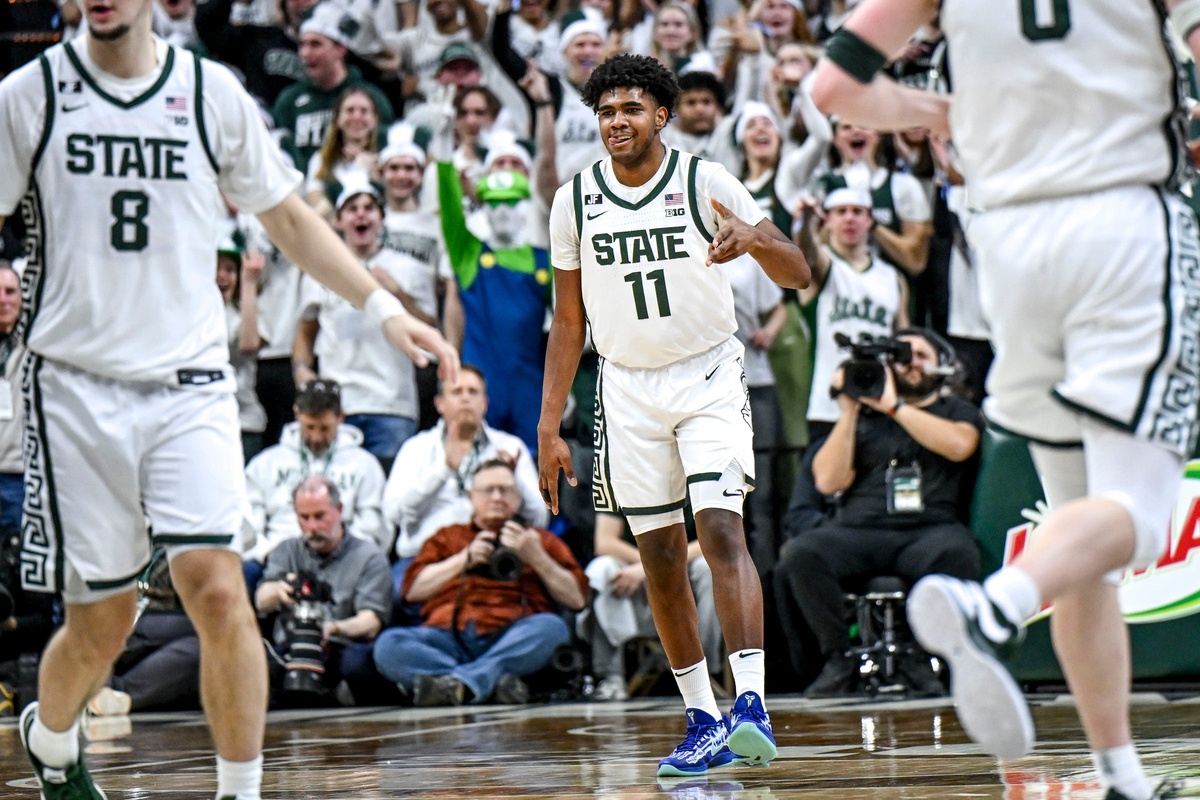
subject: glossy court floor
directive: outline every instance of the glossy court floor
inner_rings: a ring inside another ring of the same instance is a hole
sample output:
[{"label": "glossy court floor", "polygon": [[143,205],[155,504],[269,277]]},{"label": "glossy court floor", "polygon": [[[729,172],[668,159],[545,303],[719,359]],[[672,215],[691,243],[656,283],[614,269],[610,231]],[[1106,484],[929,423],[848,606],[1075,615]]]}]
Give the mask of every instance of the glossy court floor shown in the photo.
[{"label": "glossy court floor", "polygon": [[[656,763],[680,738],[684,721],[678,703],[667,698],[625,703],[446,709],[357,708],[317,712],[272,712],[267,729],[264,798],[527,798],[641,800],[874,800],[944,798],[1002,798],[1006,800],[1097,800],[1101,797],[1070,699],[1043,695],[1032,701],[1040,744],[1030,757],[1001,765],[968,743],[946,701],[861,702],[850,700],[813,701],[776,696],[770,706],[781,755],[769,768],[729,767],[713,771],[706,780],[661,785],[655,778]],[[111,800],[210,799],[216,787],[207,733],[199,714],[136,714],[127,721],[104,721],[116,730],[96,729],[85,743],[89,767]],[[1182,781],[1185,797],[1200,797],[1200,696],[1136,695],[1132,718],[1150,775]],[[0,723],[0,798],[37,798],[12,718]]]}]

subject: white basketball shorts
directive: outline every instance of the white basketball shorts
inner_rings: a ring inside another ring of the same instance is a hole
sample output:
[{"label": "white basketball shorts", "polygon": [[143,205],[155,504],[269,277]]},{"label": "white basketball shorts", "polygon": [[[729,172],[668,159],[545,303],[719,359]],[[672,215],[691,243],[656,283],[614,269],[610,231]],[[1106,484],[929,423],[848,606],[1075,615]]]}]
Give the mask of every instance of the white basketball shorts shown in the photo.
[{"label": "white basketball shorts", "polygon": [[744,349],[733,336],[715,348],[660,368],[634,369],[601,358],[596,393],[593,499],[596,510],[625,514],[635,535],[681,521],[688,488],[708,483],[722,488],[722,492],[692,492],[693,512],[714,506],[741,512],[742,501],[754,482],[751,414],[742,361]]},{"label": "white basketball shorts", "polygon": [[245,484],[236,399],[232,393],[122,383],[30,355],[22,378],[26,407],[25,492],[21,573],[24,589],[62,593],[67,603],[90,603],[130,589],[149,562],[152,544],[167,546],[169,554],[180,549],[207,548],[235,549],[243,512]]},{"label": "white basketball shorts", "polygon": [[1191,454],[1197,432],[1198,378],[1200,374],[1200,252],[1195,215],[1177,195],[1148,186],[1126,186],[1089,194],[1021,204],[978,214],[969,219],[967,233],[978,257],[982,308],[990,324],[996,355],[987,383],[990,395],[984,408],[991,423],[1048,445],[1078,445],[1081,438],[1080,417],[1086,415],[1181,454]]}]

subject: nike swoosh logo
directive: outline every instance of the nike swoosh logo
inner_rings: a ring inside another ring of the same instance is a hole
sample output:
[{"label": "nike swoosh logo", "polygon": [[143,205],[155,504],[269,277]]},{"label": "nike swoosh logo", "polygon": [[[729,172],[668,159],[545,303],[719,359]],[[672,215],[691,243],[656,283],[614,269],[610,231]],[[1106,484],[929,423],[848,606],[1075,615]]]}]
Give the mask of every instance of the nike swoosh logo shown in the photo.
[{"label": "nike swoosh logo", "polygon": [[594,219],[602,215],[607,213],[607,210],[599,212],[586,214],[589,221]]},{"label": "nike swoosh logo", "polygon": [[722,365],[723,364],[719,364],[715,366],[709,371],[705,375],[705,381],[709,380]]},{"label": "nike swoosh logo", "polygon": [[687,675],[696,670],[699,666],[693,666],[693,667],[683,672],[673,672],[675,677],[682,677]]},{"label": "nike swoosh logo", "polygon": [[[732,491],[727,489],[723,491],[723,495],[727,497],[732,497],[737,496],[744,497],[745,495],[744,490],[740,490]],[[740,657],[746,657],[744,654]]]},{"label": "nike swoosh logo", "polygon": [[77,105],[73,106],[69,106],[65,104],[61,106],[62,112],[69,113],[81,109],[87,106],[87,103]]}]

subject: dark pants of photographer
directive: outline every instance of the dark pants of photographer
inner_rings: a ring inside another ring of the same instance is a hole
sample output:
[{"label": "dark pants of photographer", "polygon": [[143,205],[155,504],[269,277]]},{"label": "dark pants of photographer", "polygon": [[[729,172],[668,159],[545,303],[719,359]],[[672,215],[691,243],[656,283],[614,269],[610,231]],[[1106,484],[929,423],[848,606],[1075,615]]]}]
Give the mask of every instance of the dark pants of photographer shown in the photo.
[{"label": "dark pants of photographer", "polygon": [[180,613],[148,613],[139,618],[114,669],[115,674],[110,683],[113,689],[129,693],[134,711],[158,708],[199,708],[200,646],[194,627],[185,615]]},{"label": "dark pants of photographer", "polygon": [[[966,527],[958,523],[947,523],[900,530],[854,528],[831,521],[790,539],[781,550],[776,577],[776,590],[787,595],[778,598],[781,609],[798,608],[803,620],[816,636],[823,659],[833,652],[845,652],[851,646],[844,608],[844,592],[860,588],[868,579],[883,576],[897,577],[910,585],[925,575],[939,573],[965,579],[978,579],[980,571],[980,556],[977,545]],[[794,668],[799,672],[812,667],[794,659]],[[804,661],[816,655],[808,654]]]}]

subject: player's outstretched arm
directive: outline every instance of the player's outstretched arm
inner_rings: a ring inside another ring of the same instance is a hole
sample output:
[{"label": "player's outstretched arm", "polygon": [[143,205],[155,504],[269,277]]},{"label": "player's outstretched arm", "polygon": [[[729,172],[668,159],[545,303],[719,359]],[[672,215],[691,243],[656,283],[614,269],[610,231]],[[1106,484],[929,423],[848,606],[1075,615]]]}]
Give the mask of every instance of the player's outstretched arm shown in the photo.
[{"label": "player's outstretched arm", "polygon": [[398,300],[381,287],[369,270],[365,269],[326,223],[294,192],[277,206],[258,215],[272,240],[286,256],[319,282],[366,312],[369,317],[380,326],[389,342],[406,353],[419,367],[427,364],[430,353],[439,361],[439,376],[450,383],[457,379],[459,360],[457,352],[437,330],[406,313]]},{"label": "player's outstretched arm", "polygon": [[584,346],[586,331],[581,285],[581,270],[554,270],[555,309],[548,342],[541,414],[538,426],[538,448],[539,488],[546,503],[552,513],[558,513],[558,478],[560,470],[564,471],[570,484],[576,484],[569,448],[560,435],[561,419]]},{"label": "player's outstretched arm", "polygon": [[938,135],[949,138],[948,121],[949,97],[902,86],[879,73],[888,60],[903,49],[910,38],[920,27],[935,18],[940,0],[864,0],[838,32],[829,40],[825,55],[820,59],[811,88],[812,99],[821,111],[862,126],[878,130],[893,131],[911,128],[926,128]]},{"label": "player's outstretched arm", "polygon": [[710,245],[706,264],[710,266],[730,261],[744,254],[748,254],[756,260],[771,279],[784,288],[805,289],[811,280],[811,271],[800,249],[768,219],[764,219],[756,226],[751,226],[738,217],[716,198],[711,198],[712,205],[719,217],[719,230]]}]

